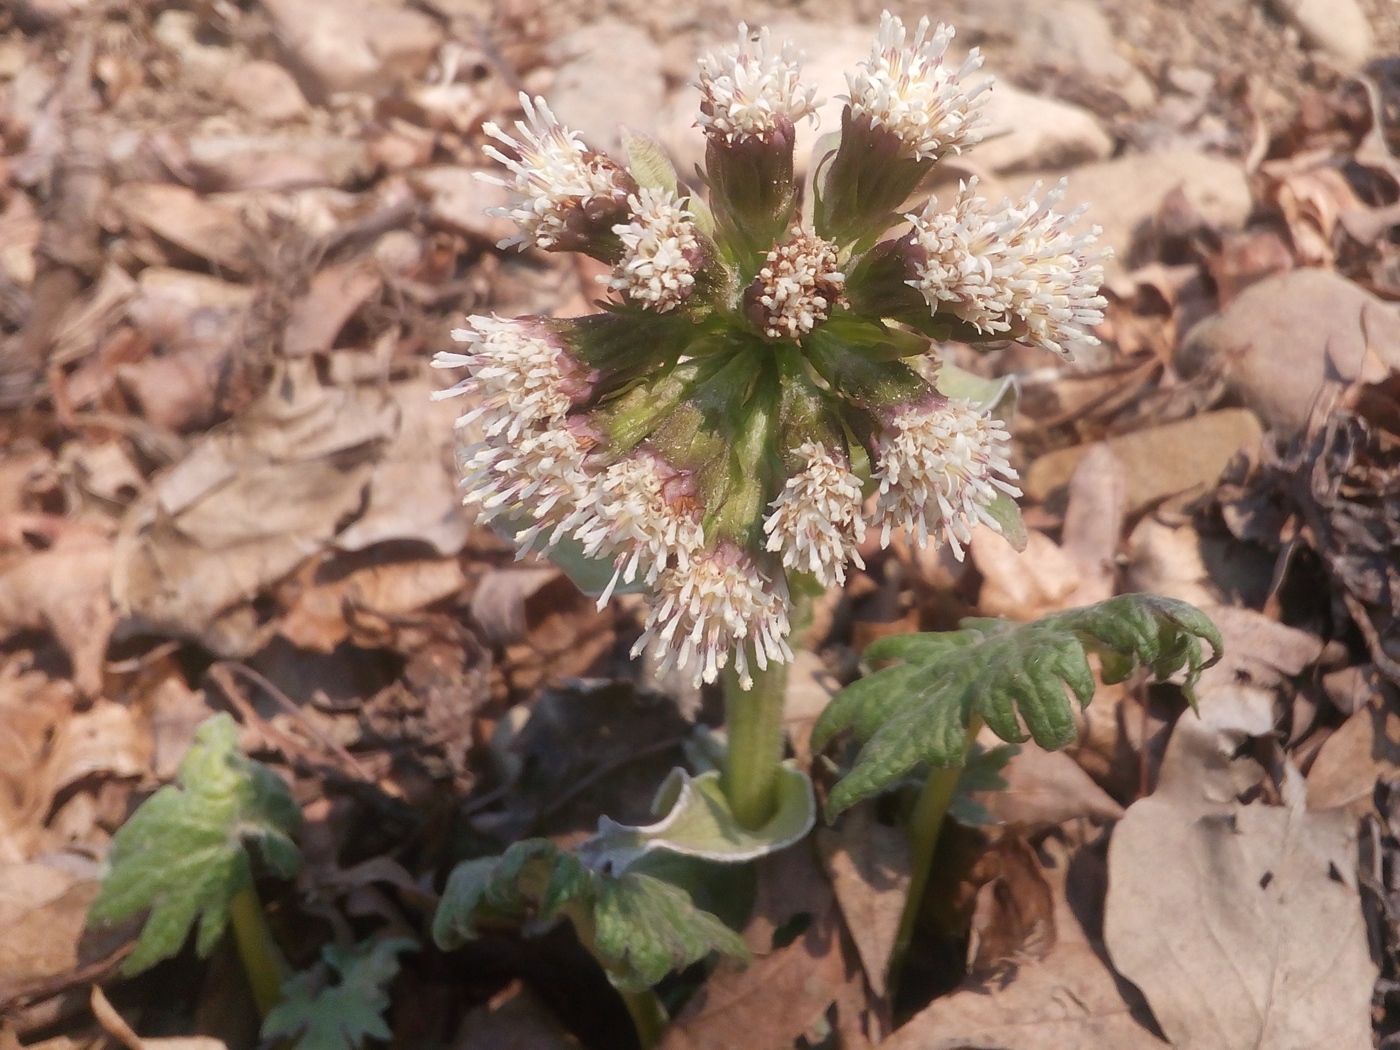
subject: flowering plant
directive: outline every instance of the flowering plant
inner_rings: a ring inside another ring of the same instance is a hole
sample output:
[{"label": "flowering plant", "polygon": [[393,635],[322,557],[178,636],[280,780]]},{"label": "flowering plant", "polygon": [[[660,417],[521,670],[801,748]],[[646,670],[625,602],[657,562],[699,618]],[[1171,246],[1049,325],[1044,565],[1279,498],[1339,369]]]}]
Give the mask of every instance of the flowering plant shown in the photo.
[{"label": "flowering plant", "polygon": [[[628,999],[644,1037],[655,1032],[657,1010],[635,995],[661,973],[731,945],[721,925],[698,918],[640,867],[653,848],[715,860],[744,861],[802,838],[816,814],[810,780],[782,761],[784,672],[810,596],[843,582],[866,542],[946,545],[960,559],[977,523],[1016,539],[1022,535],[1004,422],[953,386],[930,341],[1016,339],[1066,356],[1104,316],[1097,229],[1072,232],[1080,212],[1057,212],[1064,188],[993,204],[968,181],[947,207],[918,197],[941,159],[976,144],[984,127],[979,53],[950,62],[951,29],[922,20],[912,32],[886,12],[867,61],[851,74],[838,142],[815,159],[807,193],[795,175],[795,125],[817,112],[795,51],[741,25],[736,43],[699,61],[706,195],[685,192],[658,146],[641,136],[625,135],[626,165],[592,150],[556,120],[543,99],[525,97],[513,134],[487,124],[513,203],[501,210],[520,231],[502,246],[585,253],[610,267],[601,313],[575,318],[473,316],[452,335],[463,347],[433,362],[466,375],[439,396],[467,398],[459,457],[466,503],[513,536],[521,552],[542,551],[576,571],[585,560],[606,562],[600,606],[620,588],[645,589],[649,610],[633,655],[650,645],[697,684],[723,681],[728,749],[722,771],[672,777],[658,799],[664,820],[646,829],[610,823],[573,855],[543,843],[519,843],[504,856],[460,865],[448,886],[435,931],[444,948],[472,936],[482,915],[568,915]],[[1201,663],[1170,618],[1149,614],[1153,627],[1123,652],[1171,669]],[[882,786],[920,759],[866,766],[851,798]],[[962,702],[957,745],[934,757],[960,766],[974,706]],[[823,731],[853,723],[859,693]],[[1055,668],[1041,690],[1067,700]],[[649,908],[656,930],[635,919]],[[645,974],[627,963],[646,956]]]}]

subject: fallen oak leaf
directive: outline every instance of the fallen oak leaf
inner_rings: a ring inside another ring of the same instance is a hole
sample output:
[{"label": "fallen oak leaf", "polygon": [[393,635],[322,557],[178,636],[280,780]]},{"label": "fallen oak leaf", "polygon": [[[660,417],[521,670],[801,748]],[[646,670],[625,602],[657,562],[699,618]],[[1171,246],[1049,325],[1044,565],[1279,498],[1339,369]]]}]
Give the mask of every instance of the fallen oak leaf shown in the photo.
[{"label": "fallen oak leaf", "polygon": [[1356,879],[1355,823],[1344,811],[1308,812],[1300,784],[1285,785],[1285,805],[1240,804],[1233,769],[1241,732],[1222,731],[1188,713],[1176,724],[1155,794],[1133,804],[1115,829],[1110,851],[1104,938],[1115,967],[1142,990],[1172,1045],[1201,1050],[1313,1050],[1367,1050],[1372,1044],[1370,1001],[1378,970],[1371,960]]}]

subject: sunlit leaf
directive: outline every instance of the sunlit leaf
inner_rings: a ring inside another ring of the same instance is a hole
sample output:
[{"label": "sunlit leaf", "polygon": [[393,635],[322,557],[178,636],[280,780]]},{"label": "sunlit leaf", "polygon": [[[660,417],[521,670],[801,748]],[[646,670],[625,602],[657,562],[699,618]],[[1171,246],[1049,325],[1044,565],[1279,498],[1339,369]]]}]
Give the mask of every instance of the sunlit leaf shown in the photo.
[{"label": "sunlit leaf", "polygon": [[238,751],[236,723],[223,713],[202,723],[178,772],[178,785],[164,786],[138,808],[113,839],[109,860],[111,867],[89,912],[89,922],[115,922],[146,910],[150,911],[135,950],[122,966],[125,974],[137,973],[177,953],[198,921],[197,952],[207,957],[226,927],[232,897],[253,882],[248,847],[254,846],[271,873],[289,878],[300,867],[300,853],[288,834],[299,819],[299,812],[284,782],[270,768],[246,758]]},{"label": "sunlit leaf", "polygon": [[[1193,687],[1203,669],[1220,658],[1222,644],[1218,631],[1204,614],[1186,603],[1155,595],[1137,594],[1116,597],[1092,606],[1053,614],[1023,626],[995,619],[967,619],[958,632],[894,636],[874,642],[864,653],[869,661],[901,660],[858,681],[835,697],[815,725],[811,746],[819,751],[839,732],[850,728],[864,744],[850,772],[835,787],[826,805],[832,817],[857,801],[884,789],[922,763],[945,767],[962,763],[970,717],[976,713],[1000,738],[1013,743],[1031,739],[1048,750],[1064,747],[1076,738],[1073,697],[1082,708],[1091,700],[1096,682],[1087,656],[1098,654],[1104,682],[1121,681],[1142,665],[1160,681],[1185,670],[1183,689],[1194,704]],[[1202,640],[1211,645],[1209,660],[1203,655]]]}]

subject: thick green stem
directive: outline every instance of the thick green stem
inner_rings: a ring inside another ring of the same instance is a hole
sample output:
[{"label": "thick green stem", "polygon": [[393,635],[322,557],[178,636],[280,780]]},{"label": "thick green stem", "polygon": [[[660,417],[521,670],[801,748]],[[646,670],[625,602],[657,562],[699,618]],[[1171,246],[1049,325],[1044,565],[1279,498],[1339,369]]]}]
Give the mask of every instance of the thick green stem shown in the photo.
[{"label": "thick green stem", "polygon": [[777,811],[779,774],[784,751],[784,705],[787,677],[787,664],[770,664],[768,668],[754,672],[752,689],[742,689],[731,667],[723,675],[728,746],[723,788],[734,816],[741,825],[750,829],[762,828]]},{"label": "thick green stem", "polygon": [[664,1032],[668,1019],[664,1008],[655,994],[650,989],[639,992],[620,992],[634,1024],[641,1049],[648,1050],[658,1044]]},{"label": "thick green stem", "polygon": [[280,1001],[282,984],[290,974],[290,970],[268,927],[256,890],[250,885],[235,894],[230,904],[230,919],[237,948],[252,990],[259,1017],[264,1017]]},{"label": "thick green stem", "polygon": [[891,958],[888,985],[892,992],[896,990],[903,963],[911,943],[944,821],[955,794],[957,785],[976,736],[981,727],[981,718],[974,713],[969,720],[962,762],[955,766],[934,767],[930,771],[909,822],[911,853],[911,881]]}]

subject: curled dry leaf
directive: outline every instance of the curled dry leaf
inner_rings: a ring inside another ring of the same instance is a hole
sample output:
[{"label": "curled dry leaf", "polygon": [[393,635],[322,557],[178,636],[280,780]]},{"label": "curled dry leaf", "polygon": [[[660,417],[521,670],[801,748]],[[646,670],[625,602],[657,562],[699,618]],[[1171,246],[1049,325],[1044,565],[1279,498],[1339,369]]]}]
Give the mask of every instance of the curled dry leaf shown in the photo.
[{"label": "curled dry leaf", "polygon": [[1172,1045],[1200,1050],[1309,1050],[1323,1046],[1337,1050],[1368,1050],[1372,1045],[1370,1003],[1377,970],[1371,960],[1356,879],[1355,822],[1343,812],[1311,813],[1300,796],[1277,806],[1239,803],[1232,759],[1241,734],[1222,732],[1188,714],[1177,722],[1156,793],[1133,804],[1115,830],[1110,850],[1105,938],[1114,966],[1141,988]]},{"label": "curled dry leaf", "polygon": [[854,942],[872,992],[881,999],[887,994],[888,969],[909,888],[911,859],[907,836],[902,829],[881,824],[875,818],[874,802],[866,801],[845,812],[832,829],[822,828],[817,831],[817,846],[846,924]]},{"label": "curled dry leaf", "polygon": [[1355,817],[1375,812],[1374,795],[1377,781],[1392,781],[1400,777],[1400,715],[1393,701],[1382,693],[1377,693],[1324,742],[1309,770],[1307,780],[1307,801],[1310,810],[1321,811],[1340,809]]},{"label": "curled dry leaf", "polygon": [[983,526],[974,530],[971,552],[972,561],[984,577],[977,608],[981,615],[1005,618],[1021,622],[1030,622],[1045,614],[1063,609],[1070,604],[1067,599],[1079,589],[1081,582],[1079,569],[1060,547],[1042,533],[1030,529],[1026,551],[1018,553],[1002,536]]},{"label": "curled dry leaf", "polygon": [[1052,863],[1042,870],[1052,895],[1055,944],[1043,958],[1018,967],[1008,980],[991,985],[972,979],[952,994],[936,999],[880,1045],[886,1050],[1167,1050],[1167,1044],[1149,1029],[1150,1020],[1140,1002],[1127,1000],[1118,978],[1103,960],[1100,933],[1103,874],[1101,860],[1088,848],[1071,857],[1054,838],[1045,844]]},{"label": "curled dry leaf", "polygon": [[253,626],[215,627],[219,619],[325,547],[360,509],[379,454],[398,426],[397,407],[374,391],[322,387],[310,361],[291,362],[263,399],[232,426],[209,434],[180,464],[157,480],[150,495],[129,507],[116,544],[112,589],[118,607],[154,628],[179,637],[200,637],[215,653],[238,657],[256,646],[259,637]]},{"label": "curled dry leaf", "polygon": [[[832,891],[806,844],[801,843],[759,862],[759,898],[745,938],[755,959],[745,968],[726,958],[677,1016],[659,1046],[660,1050],[727,1050],[738,1045],[750,1050],[783,1050],[811,1028],[852,983],[861,981],[858,967],[846,958],[839,911]],[[809,920],[802,933],[784,946],[774,947],[773,935],[803,915]]]},{"label": "curled dry leaf", "polygon": [[50,548],[26,554],[0,571],[0,635],[21,630],[49,630],[67,653],[73,665],[73,681],[83,694],[95,697],[101,690],[107,642],[117,620],[108,588],[114,559],[112,539],[101,529],[76,524],[60,530]]},{"label": "curled dry leaf", "polygon": [[[1123,809],[1066,752],[1045,750],[1032,742],[1025,742],[1002,769],[1001,776],[1006,782],[1005,789],[978,793],[976,797],[999,823],[1021,823],[1036,827],[1053,826],[1075,818],[1085,817],[1097,822],[1111,822],[1123,816]],[[1001,741],[989,733],[983,733],[982,742],[993,747]]]}]

